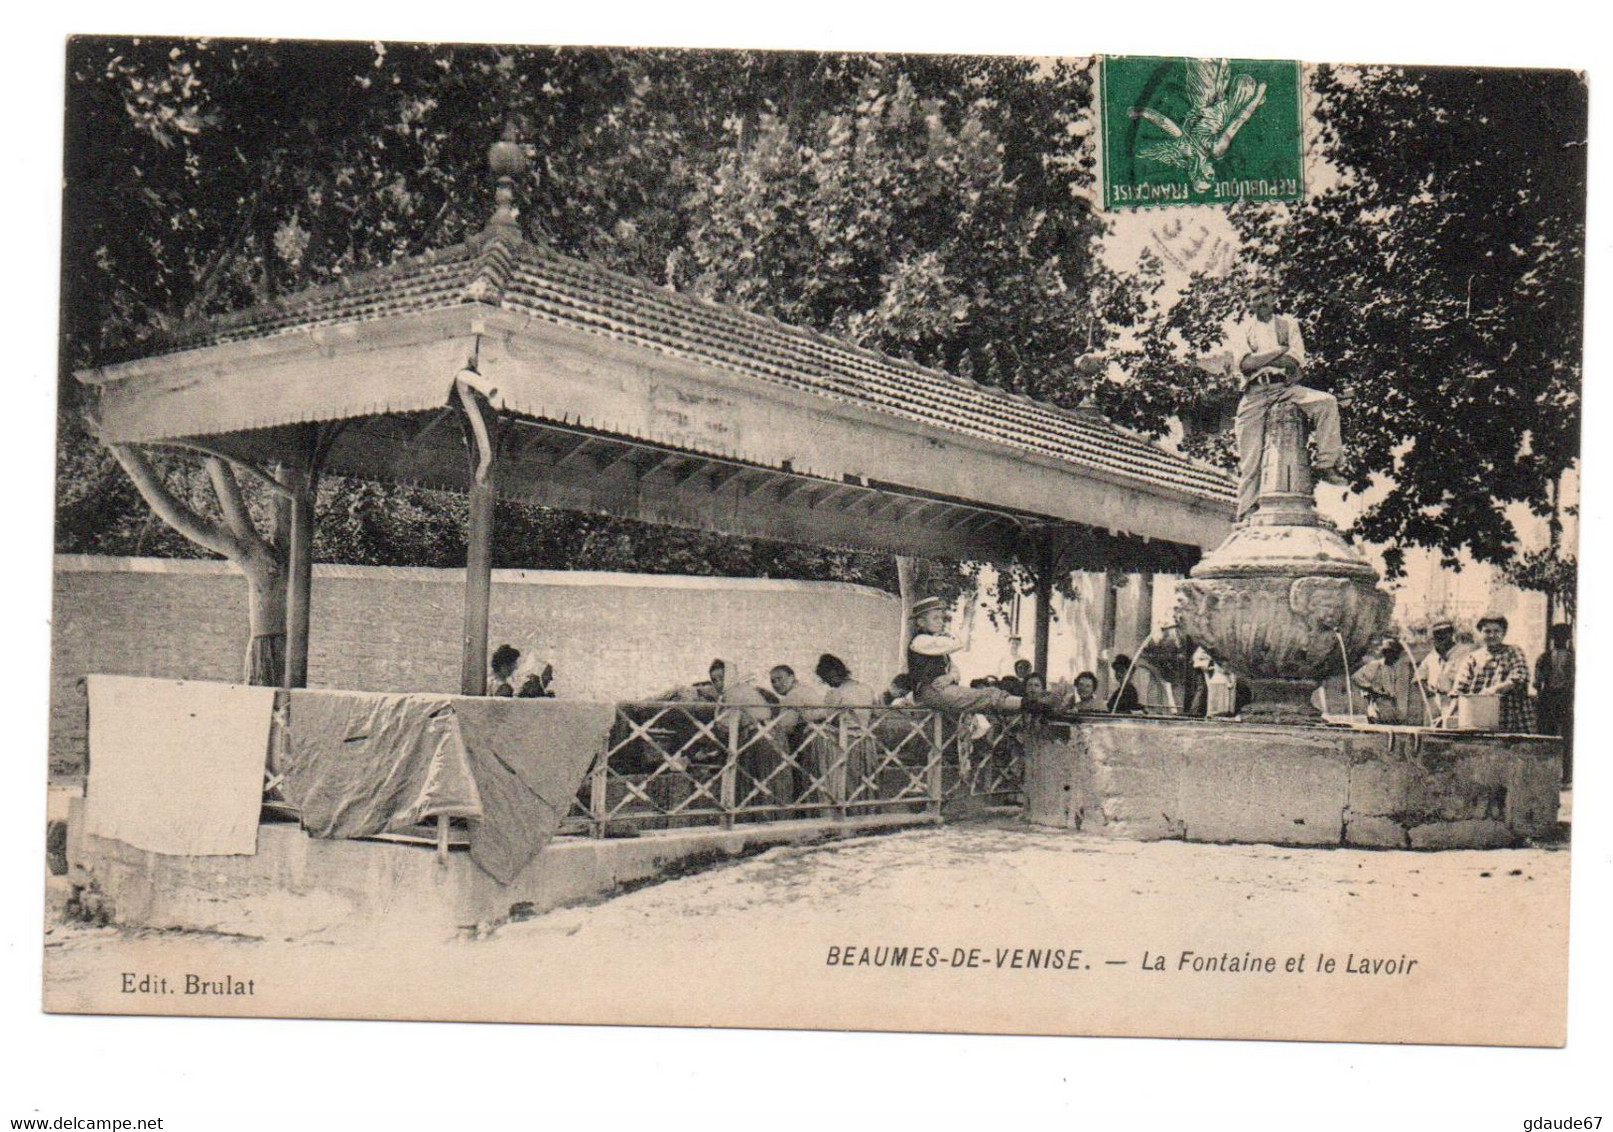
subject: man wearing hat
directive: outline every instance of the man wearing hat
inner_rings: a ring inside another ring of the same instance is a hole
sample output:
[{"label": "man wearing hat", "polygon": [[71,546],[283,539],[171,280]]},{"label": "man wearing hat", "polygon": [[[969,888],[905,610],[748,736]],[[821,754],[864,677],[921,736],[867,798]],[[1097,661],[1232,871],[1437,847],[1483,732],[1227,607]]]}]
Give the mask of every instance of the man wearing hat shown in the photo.
[{"label": "man wearing hat", "polygon": [[938,598],[930,597],[916,602],[911,610],[915,628],[907,650],[907,670],[917,704],[959,714],[974,712],[1012,712],[1022,710],[1026,702],[1025,697],[1008,694],[999,687],[966,688],[961,686],[958,673],[950,657],[964,647],[960,640],[946,633],[948,617],[947,604]]},{"label": "man wearing hat", "polygon": [[1257,282],[1249,297],[1252,313],[1236,328],[1231,343],[1233,357],[1246,384],[1236,414],[1235,433],[1240,475],[1237,517],[1240,521],[1254,511],[1257,501],[1268,411],[1276,404],[1286,400],[1300,409],[1312,427],[1316,447],[1315,476],[1323,482],[1341,485],[1347,482],[1338,470],[1342,449],[1338,400],[1333,395],[1297,384],[1306,361],[1303,341],[1295,319],[1277,314],[1275,289],[1267,282]]},{"label": "man wearing hat", "polygon": [[1521,648],[1503,643],[1509,625],[1506,618],[1498,614],[1488,614],[1477,622],[1484,643],[1462,662],[1455,684],[1455,694],[1496,694],[1500,696],[1501,718],[1499,730],[1503,732],[1533,733],[1535,729],[1533,706],[1528,695],[1529,667]]},{"label": "man wearing hat", "polygon": [[1432,648],[1417,667],[1416,677],[1429,701],[1429,707],[1435,719],[1443,718],[1454,690],[1456,677],[1462,664],[1470,650],[1457,641],[1454,624],[1447,618],[1434,621],[1430,629]]}]

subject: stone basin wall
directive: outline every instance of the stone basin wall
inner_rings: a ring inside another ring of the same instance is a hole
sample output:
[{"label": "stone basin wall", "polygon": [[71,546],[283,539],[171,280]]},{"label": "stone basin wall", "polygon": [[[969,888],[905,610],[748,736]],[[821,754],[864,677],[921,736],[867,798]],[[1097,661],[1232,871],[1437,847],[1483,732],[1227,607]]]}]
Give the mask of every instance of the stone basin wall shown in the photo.
[{"label": "stone basin wall", "polygon": [[1359,729],[1165,719],[1098,718],[1052,723],[1027,739],[1026,817],[1035,824],[1130,840],[1184,839],[1194,841],[1427,849],[1503,847],[1556,834],[1562,742],[1550,737],[1396,728]]}]

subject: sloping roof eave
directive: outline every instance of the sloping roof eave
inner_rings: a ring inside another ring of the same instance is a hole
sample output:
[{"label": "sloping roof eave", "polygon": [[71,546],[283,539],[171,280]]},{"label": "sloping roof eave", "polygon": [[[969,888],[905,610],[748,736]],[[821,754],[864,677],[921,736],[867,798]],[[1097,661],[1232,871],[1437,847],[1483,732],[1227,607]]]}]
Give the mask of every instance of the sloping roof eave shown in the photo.
[{"label": "sloping roof eave", "polygon": [[162,363],[217,348],[254,351],[264,358],[306,347],[327,348],[374,322],[407,323],[429,316],[506,312],[593,334],[862,407],[886,417],[897,417],[1073,464],[1217,508],[1231,505],[1231,477],[1096,418],[927,368],[770,318],[657,287],[524,241],[488,237],[479,243],[461,244],[181,330],[166,353],[78,372],[79,379],[95,385],[165,368]]}]

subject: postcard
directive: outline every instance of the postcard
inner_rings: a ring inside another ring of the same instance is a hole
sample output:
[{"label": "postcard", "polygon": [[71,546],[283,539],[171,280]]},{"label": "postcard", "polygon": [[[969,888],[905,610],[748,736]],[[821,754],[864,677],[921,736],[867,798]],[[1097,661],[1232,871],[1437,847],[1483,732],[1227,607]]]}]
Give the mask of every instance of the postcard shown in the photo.
[{"label": "postcard", "polygon": [[1574,71],[1105,55],[1079,58],[77,36],[68,52],[43,1004],[50,1013],[437,1020],[1541,1046],[1566,1042],[1586,190],[1587,82]]}]

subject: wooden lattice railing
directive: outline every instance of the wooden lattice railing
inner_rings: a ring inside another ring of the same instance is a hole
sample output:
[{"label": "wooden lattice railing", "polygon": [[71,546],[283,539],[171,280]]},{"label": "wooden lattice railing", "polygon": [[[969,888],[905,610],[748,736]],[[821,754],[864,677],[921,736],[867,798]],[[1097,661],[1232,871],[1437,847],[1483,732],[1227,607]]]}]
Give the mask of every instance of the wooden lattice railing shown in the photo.
[{"label": "wooden lattice railing", "polygon": [[1022,720],[1016,716],[987,716],[991,729],[977,739],[969,720],[922,708],[862,707],[784,709],[704,703],[646,702],[619,705],[613,727],[560,832],[604,836],[706,825],[730,827],[737,822],[814,819],[833,821],[869,814],[928,814],[939,820],[943,803],[963,795],[1018,802],[1023,778]]}]

